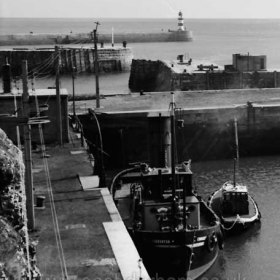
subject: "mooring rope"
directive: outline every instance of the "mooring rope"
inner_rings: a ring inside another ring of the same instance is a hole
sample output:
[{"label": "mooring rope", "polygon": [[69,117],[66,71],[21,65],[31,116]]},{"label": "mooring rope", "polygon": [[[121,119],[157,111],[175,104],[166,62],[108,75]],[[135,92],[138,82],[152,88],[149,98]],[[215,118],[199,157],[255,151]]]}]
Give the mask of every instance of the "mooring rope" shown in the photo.
[{"label": "mooring rope", "polygon": [[240,217],[238,214],[233,224],[229,227],[228,228],[226,227],[221,223],[221,225],[223,229],[228,231],[232,229],[239,220],[240,222]]}]

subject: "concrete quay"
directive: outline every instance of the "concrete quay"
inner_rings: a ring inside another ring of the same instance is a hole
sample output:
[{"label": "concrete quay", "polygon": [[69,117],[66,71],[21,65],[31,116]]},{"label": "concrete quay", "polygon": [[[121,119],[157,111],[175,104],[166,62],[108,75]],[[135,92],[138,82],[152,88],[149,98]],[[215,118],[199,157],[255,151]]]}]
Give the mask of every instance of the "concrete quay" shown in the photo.
[{"label": "concrete quay", "polygon": [[[184,91],[174,91],[175,95],[174,95],[176,106],[186,110],[207,109],[215,109],[231,107],[232,108],[245,105],[249,102],[253,103],[253,105],[261,104],[264,106],[280,104],[280,88],[264,88],[262,89],[239,89],[217,90]],[[95,110],[102,113],[111,114],[130,114],[128,113],[146,115],[150,111],[157,111],[168,110],[171,99],[170,91],[166,91],[162,92],[143,92],[143,96],[139,92],[126,95],[119,95],[107,97],[102,95],[101,104],[101,108]],[[80,115],[87,114],[87,109],[90,108],[94,109],[96,106],[96,100],[76,101],[76,113]],[[72,113],[72,104],[70,101],[69,106],[69,113]]]},{"label": "concrete quay", "polygon": [[[33,152],[33,169],[35,197],[45,197],[44,207],[35,207],[35,230],[32,234],[32,239],[38,241],[37,252],[37,264],[42,274],[42,279],[67,279],[71,280],[78,279],[121,279],[126,280],[139,279],[139,272],[138,261],[140,257],[121,220],[107,188],[98,188],[97,177],[93,175],[93,168],[90,162],[87,149],[81,146],[80,134],[76,134],[70,131],[70,143],[65,144],[61,147],[48,145],[46,153],[56,215],[60,233],[62,254],[57,245],[51,208],[51,202],[48,180],[45,175],[45,167],[41,152]],[[67,277],[62,277],[61,256],[65,259]],[[141,270],[143,279],[150,279],[143,265]]]},{"label": "concrete quay", "polygon": [[[275,154],[280,154],[279,144],[280,138],[279,120],[280,114],[280,88],[269,88],[265,89],[216,90],[206,91],[181,91],[175,92],[175,99],[176,107],[182,109],[176,113],[184,122],[184,127],[178,131],[177,146],[180,151],[178,160],[183,161],[190,158],[196,161],[214,159],[233,158],[234,136],[233,120],[237,117],[240,149],[240,156],[255,156]],[[109,156],[105,156],[105,166],[113,168],[126,166],[132,162],[149,162],[149,128],[147,116],[152,112],[168,112],[171,99],[170,92],[144,92],[144,94],[136,93],[124,96],[107,97],[101,100],[101,108],[96,110],[102,131],[104,149]],[[76,110],[83,125],[86,137],[93,143],[98,143],[96,136],[96,126],[88,114],[88,108],[94,109],[96,105],[94,100],[85,102],[81,101],[76,103]],[[71,111],[71,105],[68,110]]]}]

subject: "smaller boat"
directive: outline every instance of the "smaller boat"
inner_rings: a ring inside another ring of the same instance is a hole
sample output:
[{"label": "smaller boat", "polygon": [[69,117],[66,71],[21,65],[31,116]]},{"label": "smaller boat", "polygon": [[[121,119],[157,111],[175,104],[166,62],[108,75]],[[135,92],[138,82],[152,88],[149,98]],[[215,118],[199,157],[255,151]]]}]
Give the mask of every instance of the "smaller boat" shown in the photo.
[{"label": "smaller boat", "polygon": [[240,184],[236,183],[236,166],[238,162],[239,156],[238,133],[237,121],[235,117],[234,122],[235,146],[234,168],[233,177],[233,181],[228,181],[224,183],[222,187],[213,193],[209,198],[207,203],[210,208],[220,217],[222,228],[230,234],[239,233],[246,229],[257,222],[260,222],[261,215],[256,202],[254,200],[248,193],[247,186]]},{"label": "smaller boat", "polygon": [[222,228],[226,231],[231,234],[236,233],[240,233],[254,224],[261,221],[261,215],[256,202],[248,193],[247,186],[228,181],[224,183],[222,187],[211,195],[208,200],[208,206],[220,217]]}]

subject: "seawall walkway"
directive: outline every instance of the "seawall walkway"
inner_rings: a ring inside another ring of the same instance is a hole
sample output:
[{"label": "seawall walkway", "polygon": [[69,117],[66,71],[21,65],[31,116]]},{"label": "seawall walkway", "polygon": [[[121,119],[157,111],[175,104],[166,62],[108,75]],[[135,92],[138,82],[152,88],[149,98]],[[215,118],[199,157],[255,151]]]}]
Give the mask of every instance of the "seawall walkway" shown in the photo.
[{"label": "seawall walkway", "polygon": [[[81,140],[78,134],[71,133],[71,142],[62,146],[47,146],[47,157],[54,202],[61,240],[62,248],[69,280],[80,279],[128,279],[139,279],[139,271],[138,264],[139,256],[120,218],[107,188],[101,189],[95,186],[96,176],[92,175],[93,171],[86,148],[81,147]],[[48,193],[48,185],[46,180],[41,152],[33,153],[33,169],[35,196],[45,196],[44,207],[35,207],[35,230],[32,234],[33,240],[38,241],[37,252],[38,266],[43,275],[43,279],[62,279],[62,271],[58,248],[55,235],[51,206],[51,199]],[[142,279],[149,279],[146,270],[142,267]]]}]

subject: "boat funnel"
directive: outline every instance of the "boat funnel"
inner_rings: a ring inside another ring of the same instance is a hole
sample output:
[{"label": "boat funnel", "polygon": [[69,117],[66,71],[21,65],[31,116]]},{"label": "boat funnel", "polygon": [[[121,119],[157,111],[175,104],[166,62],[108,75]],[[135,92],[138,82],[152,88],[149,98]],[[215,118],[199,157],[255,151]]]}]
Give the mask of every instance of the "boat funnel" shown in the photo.
[{"label": "boat funnel", "polygon": [[152,167],[156,166],[157,167],[171,167],[171,140],[170,121],[171,123],[169,112],[165,112],[161,113],[151,113],[148,115],[149,127],[149,154],[150,166]]}]

